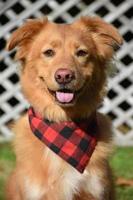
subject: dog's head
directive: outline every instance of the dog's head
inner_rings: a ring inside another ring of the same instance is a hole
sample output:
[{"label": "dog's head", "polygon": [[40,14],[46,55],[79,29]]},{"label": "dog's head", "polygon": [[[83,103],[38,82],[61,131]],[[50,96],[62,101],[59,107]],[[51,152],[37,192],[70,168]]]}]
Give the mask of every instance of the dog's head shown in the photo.
[{"label": "dog's head", "polygon": [[73,112],[76,113],[80,109],[80,114],[93,111],[100,102],[103,96],[106,77],[107,64],[112,58],[116,48],[120,46],[122,42],[122,38],[114,27],[101,20],[100,18],[94,17],[93,18],[87,17],[83,17],[72,24],[57,24],[50,22],[46,19],[42,20],[29,20],[24,25],[14,32],[7,46],[9,50],[18,47],[16,58],[21,61],[23,66],[22,70],[21,81],[23,90],[30,103],[41,112],[43,112],[49,109],[55,109],[57,113],[60,108],[65,111]]}]

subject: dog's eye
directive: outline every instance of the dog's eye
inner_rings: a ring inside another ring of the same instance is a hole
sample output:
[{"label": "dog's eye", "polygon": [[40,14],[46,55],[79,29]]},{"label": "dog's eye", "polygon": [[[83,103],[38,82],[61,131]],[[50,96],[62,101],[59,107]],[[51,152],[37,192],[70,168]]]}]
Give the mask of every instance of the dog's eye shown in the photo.
[{"label": "dog's eye", "polygon": [[76,56],[79,57],[84,57],[88,55],[88,54],[87,50],[79,50],[76,52]]},{"label": "dog's eye", "polygon": [[47,57],[53,57],[55,55],[55,51],[51,49],[48,49],[44,51],[43,54]]}]

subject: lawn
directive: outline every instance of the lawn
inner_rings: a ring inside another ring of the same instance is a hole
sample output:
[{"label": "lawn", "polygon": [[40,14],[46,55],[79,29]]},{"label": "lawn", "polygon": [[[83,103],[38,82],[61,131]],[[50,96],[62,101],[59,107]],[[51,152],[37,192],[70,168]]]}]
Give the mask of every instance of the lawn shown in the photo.
[{"label": "lawn", "polygon": [[4,195],[5,183],[7,179],[7,178],[11,172],[14,166],[15,162],[15,156],[12,151],[11,145],[7,144],[0,144],[0,200],[4,200]]},{"label": "lawn", "polygon": [[[133,180],[133,148],[129,147],[125,147],[127,148],[117,148],[115,153],[111,160],[111,163],[114,173],[116,179],[119,178],[123,178],[127,180]],[[11,145],[9,144],[0,144],[0,200],[4,200],[4,187],[6,180],[14,166],[15,161],[15,157],[11,149]],[[117,198],[117,200],[132,200],[133,198],[133,186],[128,186],[128,184],[124,185],[121,184],[116,186]]]}]

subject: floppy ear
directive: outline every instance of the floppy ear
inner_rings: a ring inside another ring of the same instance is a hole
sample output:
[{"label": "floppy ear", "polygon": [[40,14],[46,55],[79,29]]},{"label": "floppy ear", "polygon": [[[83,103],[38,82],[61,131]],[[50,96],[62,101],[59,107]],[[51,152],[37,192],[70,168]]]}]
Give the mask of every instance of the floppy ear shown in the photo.
[{"label": "floppy ear", "polygon": [[81,23],[83,23],[87,29],[87,30],[90,34],[95,44],[96,50],[98,51],[98,55],[102,58],[106,59],[110,59],[113,55],[116,49],[117,50],[122,44],[123,40],[121,36],[118,32],[116,28],[113,26],[103,21],[101,18],[97,17],[83,17],[79,20],[81,20]]},{"label": "floppy ear", "polygon": [[7,44],[7,50],[9,50],[9,51],[15,48],[15,47],[19,47],[18,51],[16,55],[17,59],[23,59],[26,54],[27,54],[28,48],[35,35],[40,32],[43,27],[46,23],[47,22],[47,18],[42,19],[44,20],[31,19],[27,20],[22,26],[23,27],[18,28],[12,35]]}]

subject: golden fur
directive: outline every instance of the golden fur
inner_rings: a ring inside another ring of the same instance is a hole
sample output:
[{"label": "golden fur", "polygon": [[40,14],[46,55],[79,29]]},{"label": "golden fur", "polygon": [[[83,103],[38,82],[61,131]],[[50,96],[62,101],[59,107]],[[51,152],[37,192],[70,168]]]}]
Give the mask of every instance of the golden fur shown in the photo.
[{"label": "golden fur", "polygon": [[[7,46],[9,50],[18,47],[16,58],[21,61],[22,65],[21,75],[20,79],[24,95],[37,112],[49,119],[57,122],[67,120],[71,120],[78,118],[91,117],[101,103],[106,91],[106,73],[108,66],[108,62],[112,59],[115,48],[122,43],[122,38],[114,27],[96,17],[84,17],[71,24],[57,24],[50,22],[46,19],[42,20],[29,20],[24,25],[14,32]],[[16,155],[16,168],[9,179],[7,187],[7,199],[12,200],[101,200],[114,200],[114,195],[111,171],[107,159],[112,150],[112,135],[110,122],[106,117],[97,112],[97,116],[100,132],[98,136],[98,142],[96,148],[84,173],[81,174],[52,152],[32,134],[29,126],[27,114],[25,115],[15,124],[14,129],[15,134],[14,147]],[[60,68],[66,68],[74,71],[76,77],[74,81],[68,85],[70,88],[77,91],[83,89],[73,104],[65,106],[59,104],[49,90],[56,91],[59,87],[54,78],[54,74]],[[56,55],[52,57],[46,57],[44,54],[45,50],[53,48]],[[80,49],[87,50],[87,54],[76,57],[76,52]]]}]

